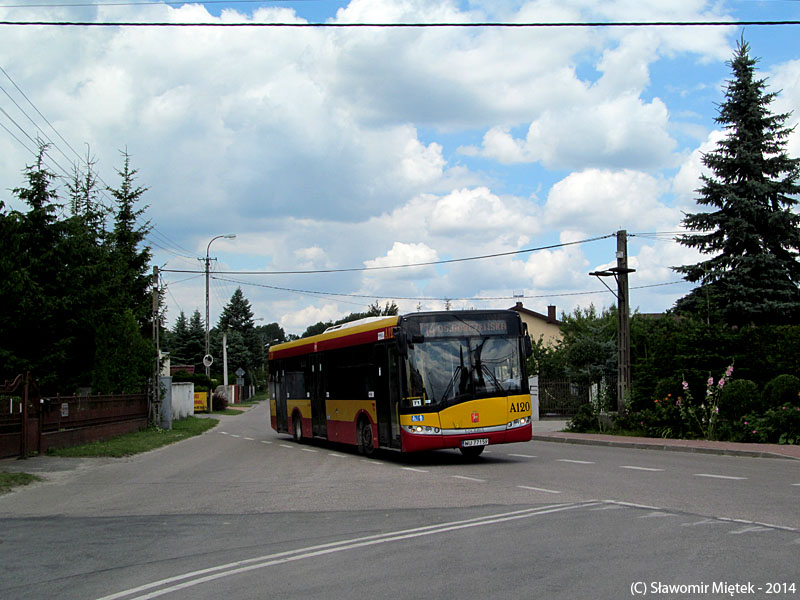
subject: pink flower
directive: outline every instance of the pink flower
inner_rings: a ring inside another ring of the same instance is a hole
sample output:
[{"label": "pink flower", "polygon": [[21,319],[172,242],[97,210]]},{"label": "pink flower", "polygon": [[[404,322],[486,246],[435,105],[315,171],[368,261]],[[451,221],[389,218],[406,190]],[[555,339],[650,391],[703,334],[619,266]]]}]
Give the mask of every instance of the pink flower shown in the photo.
[{"label": "pink flower", "polygon": [[[688,390],[689,389],[689,385],[688,382],[684,381],[682,382],[682,386],[684,390]],[[799,395],[800,397],[800,394],[798,394]]]},{"label": "pink flower", "polygon": [[712,387],[714,384],[714,382],[713,377],[709,377],[708,382],[707,380],[707,385],[708,387]]},{"label": "pink flower", "polygon": [[727,369],[725,373],[725,376],[729,378],[730,378],[732,374],[734,369],[733,365],[730,365]]},{"label": "pink flower", "polygon": [[719,389],[722,389],[725,383],[725,379],[724,377],[719,379],[718,385]]},{"label": "pink flower", "polygon": [[758,433],[757,432],[757,430],[755,429],[751,432],[754,434]]},{"label": "pink flower", "polygon": [[719,413],[719,409],[718,407],[714,407],[714,411],[717,415]]},{"label": "pink flower", "polygon": [[744,425],[748,425],[749,423],[750,422],[746,421],[745,420]]}]

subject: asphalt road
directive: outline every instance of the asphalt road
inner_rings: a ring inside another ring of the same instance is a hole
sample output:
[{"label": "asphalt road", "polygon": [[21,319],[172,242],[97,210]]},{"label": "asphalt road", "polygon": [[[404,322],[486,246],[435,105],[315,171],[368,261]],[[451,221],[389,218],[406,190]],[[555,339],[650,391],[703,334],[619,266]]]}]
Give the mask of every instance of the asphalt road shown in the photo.
[{"label": "asphalt road", "polygon": [[722,456],[538,442],[492,447],[477,462],[465,462],[456,451],[364,459],[347,448],[318,443],[298,444],[270,430],[264,404],[240,416],[223,417],[220,425],[203,436],[123,461],[45,458],[0,462],[0,468],[40,472],[48,481],[0,497],[0,597],[78,599],[319,598],[616,598],[645,595],[667,598],[800,598],[800,461]]}]

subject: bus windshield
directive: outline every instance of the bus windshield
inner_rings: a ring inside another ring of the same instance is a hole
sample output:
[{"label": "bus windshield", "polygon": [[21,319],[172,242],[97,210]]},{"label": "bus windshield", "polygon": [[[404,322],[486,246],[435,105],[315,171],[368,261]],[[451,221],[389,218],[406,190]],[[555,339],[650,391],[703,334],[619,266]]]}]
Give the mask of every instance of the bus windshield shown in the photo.
[{"label": "bus windshield", "polygon": [[426,338],[424,342],[415,344],[409,350],[408,360],[409,374],[409,390],[414,406],[428,407],[440,410],[447,406],[475,398],[519,394],[523,389],[519,343],[517,337],[495,336],[465,336],[467,337]]}]

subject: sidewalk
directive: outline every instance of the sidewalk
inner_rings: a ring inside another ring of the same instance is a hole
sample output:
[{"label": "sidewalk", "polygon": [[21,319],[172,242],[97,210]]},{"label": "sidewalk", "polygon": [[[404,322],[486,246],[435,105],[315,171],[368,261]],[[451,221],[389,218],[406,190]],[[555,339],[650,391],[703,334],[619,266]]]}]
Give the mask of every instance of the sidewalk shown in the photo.
[{"label": "sidewalk", "polygon": [[542,420],[533,422],[533,440],[591,445],[660,450],[756,457],[786,458],[800,460],[800,445],[758,444],[727,442],[619,436],[602,434],[575,433],[563,432],[568,422],[563,420]]}]

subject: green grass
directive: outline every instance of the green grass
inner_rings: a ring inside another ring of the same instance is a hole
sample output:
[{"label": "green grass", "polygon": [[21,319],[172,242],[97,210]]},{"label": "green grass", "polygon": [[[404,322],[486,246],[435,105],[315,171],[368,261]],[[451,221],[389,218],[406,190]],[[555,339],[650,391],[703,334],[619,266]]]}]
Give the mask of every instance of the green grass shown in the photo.
[{"label": "green grass", "polygon": [[123,457],[145,452],[195,436],[199,435],[212,428],[218,423],[218,419],[189,417],[182,420],[173,422],[173,429],[169,431],[151,427],[141,431],[122,435],[106,440],[93,442],[68,448],[48,450],[48,455],[64,457]]},{"label": "green grass", "polygon": [[8,492],[15,487],[27,485],[36,481],[40,481],[42,479],[37,476],[25,473],[18,473],[0,472],[0,495]]}]

